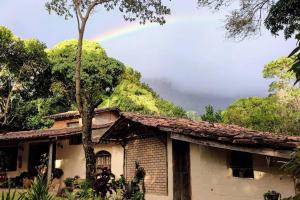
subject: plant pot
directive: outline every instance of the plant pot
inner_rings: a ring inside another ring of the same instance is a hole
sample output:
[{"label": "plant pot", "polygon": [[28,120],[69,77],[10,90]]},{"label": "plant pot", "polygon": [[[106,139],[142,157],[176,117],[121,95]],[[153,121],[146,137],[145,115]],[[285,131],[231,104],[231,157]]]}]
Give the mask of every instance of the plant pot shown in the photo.
[{"label": "plant pot", "polygon": [[269,193],[271,194],[267,194],[264,196],[264,200],[279,200],[280,198],[280,194],[278,193]]}]

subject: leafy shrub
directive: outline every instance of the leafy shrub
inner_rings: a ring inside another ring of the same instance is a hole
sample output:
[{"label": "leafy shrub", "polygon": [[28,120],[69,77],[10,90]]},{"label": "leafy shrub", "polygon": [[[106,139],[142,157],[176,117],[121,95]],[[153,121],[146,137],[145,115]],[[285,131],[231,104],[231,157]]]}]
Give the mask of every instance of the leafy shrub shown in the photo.
[{"label": "leafy shrub", "polygon": [[74,182],[74,178],[69,177],[65,179],[64,182],[67,187],[72,187]]},{"label": "leafy shrub", "polygon": [[1,196],[1,200],[19,200],[20,198],[21,197],[17,197],[17,195],[16,191],[12,192],[11,191],[9,188],[8,192],[2,191]]},{"label": "leafy shrub", "polygon": [[84,182],[79,183],[79,192],[78,190],[75,194],[75,199],[80,199],[84,200],[86,199],[90,199],[94,197],[94,191],[90,182],[86,181],[82,181]]},{"label": "leafy shrub", "polygon": [[281,196],[281,194],[275,191],[268,191],[268,192],[264,194],[264,200],[279,200],[279,199]]},{"label": "leafy shrub", "polygon": [[105,198],[108,192],[110,193],[110,195],[114,192],[112,191],[116,191],[116,188],[114,184],[115,180],[115,178],[114,174],[111,173],[111,170],[104,168],[100,174],[96,177],[96,180],[93,187],[96,195],[102,197],[100,198]]},{"label": "leafy shrub", "polygon": [[[124,181],[124,187],[123,200],[144,200],[144,194],[141,190],[140,188],[140,184],[144,185],[144,178],[146,174],[145,170],[141,167],[139,162],[136,162],[136,166],[135,175],[131,181],[130,183],[126,183],[126,181]],[[144,189],[144,186],[143,187]]]},{"label": "leafy shrub", "polygon": [[54,198],[48,191],[48,189],[47,178],[45,174],[39,173],[36,179],[33,184],[26,192],[21,195],[20,200],[54,200]]}]

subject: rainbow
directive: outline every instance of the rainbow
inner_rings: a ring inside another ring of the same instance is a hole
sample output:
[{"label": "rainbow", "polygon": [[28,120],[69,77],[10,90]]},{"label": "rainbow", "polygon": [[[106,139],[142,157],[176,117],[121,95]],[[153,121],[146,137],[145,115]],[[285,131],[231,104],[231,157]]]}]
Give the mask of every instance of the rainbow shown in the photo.
[{"label": "rainbow", "polygon": [[[162,26],[156,23],[151,23],[141,24],[133,22],[134,23],[129,23],[121,27],[118,27],[110,31],[103,33],[92,38],[92,40],[98,41],[101,43],[107,42],[117,38],[126,36],[134,33],[143,31],[148,29],[161,27]],[[171,17],[166,19],[167,23],[163,26],[166,26],[179,23],[195,23],[193,22],[200,23],[198,22],[207,23],[214,23],[210,20],[204,19],[199,16],[198,14],[198,16],[192,15],[194,16],[175,17]]]}]

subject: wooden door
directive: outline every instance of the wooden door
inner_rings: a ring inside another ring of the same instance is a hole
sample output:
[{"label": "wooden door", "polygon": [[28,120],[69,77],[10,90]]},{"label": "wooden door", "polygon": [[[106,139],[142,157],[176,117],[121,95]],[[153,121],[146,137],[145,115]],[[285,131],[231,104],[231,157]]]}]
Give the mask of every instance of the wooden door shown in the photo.
[{"label": "wooden door", "polygon": [[176,200],[191,200],[191,196],[190,175],[190,152],[189,143],[175,140],[174,139],[172,144],[173,148],[173,199]]}]

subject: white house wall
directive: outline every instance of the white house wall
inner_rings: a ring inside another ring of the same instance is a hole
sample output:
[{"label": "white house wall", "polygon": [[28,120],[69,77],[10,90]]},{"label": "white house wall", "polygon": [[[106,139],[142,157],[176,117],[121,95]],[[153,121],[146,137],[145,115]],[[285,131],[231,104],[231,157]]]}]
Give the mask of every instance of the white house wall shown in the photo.
[{"label": "white house wall", "polygon": [[191,176],[191,182],[192,200],[199,200],[256,200],[263,199],[263,194],[269,190],[274,190],[281,193],[284,198],[295,194],[294,183],[292,177],[285,175],[280,170],[280,166],[274,167],[267,167],[266,157],[253,154],[253,162],[255,179],[251,179],[232,177],[231,169],[229,168],[227,159],[228,151],[220,149],[207,147],[194,144],[190,144]]},{"label": "white house wall", "polygon": [[[82,145],[69,145],[69,140],[58,141],[62,146],[62,148],[57,145],[56,154],[56,167],[63,169],[64,173],[64,178],[78,176],[81,178],[85,178],[85,158],[83,149]],[[105,150],[111,153],[112,158],[111,161],[112,172],[118,177],[123,173],[123,149],[120,145],[114,144],[97,144],[94,148],[96,153],[101,150]]]}]

